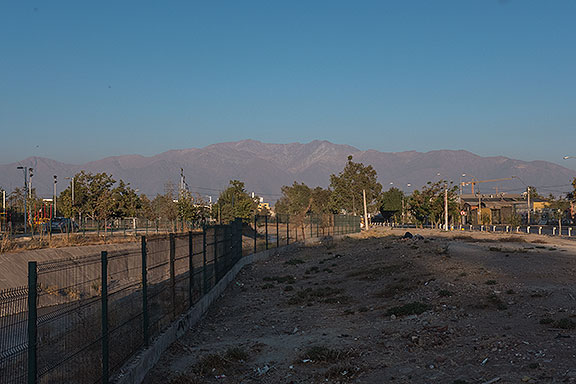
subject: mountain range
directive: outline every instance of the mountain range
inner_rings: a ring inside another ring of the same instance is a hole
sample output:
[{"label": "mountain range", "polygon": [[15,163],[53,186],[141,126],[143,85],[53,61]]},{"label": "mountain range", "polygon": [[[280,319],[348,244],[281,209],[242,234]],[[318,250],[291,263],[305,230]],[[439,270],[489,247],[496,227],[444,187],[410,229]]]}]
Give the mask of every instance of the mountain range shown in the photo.
[{"label": "mountain range", "polygon": [[244,181],[249,192],[254,191],[272,203],[279,198],[281,187],[297,181],[312,186],[328,187],[331,174],[338,174],[346,164],[348,155],[352,155],[354,161],[374,166],[385,190],[392,186],[408,191],[420,188],[429,181],[445,179],[457,182],[469,180],[473,177],[480,180],[516,177],[516,179],[477,185],[482,193],[504,192],[515,193],[523,192],[528,184],[534,186],[543,194],[565,192],[570,190],[569,184],[576,175],[575,171],[547,161],[522,161],[501,156],[483,157],[464,150],[440,150],[425,152],[408,151],[391,153],[372,150],[360,150],[352,146],[336,144],[326,141],[314,141],[307,143],[271,144],[253,140],[214,144],[201,148],[171,150],[154,156],[126,155],[109,157],[79,165],[67,164],[46,158],[32,157],[12,164],[0,165],[0,186],[10,192],[15,188],[23,186],[23,173],[16,166],[26,166],[35,168],[32,183],[41,197],[51,197],[53,188],[53,174],[58,176],[57,191],[64,190],[70,181],[64,178],[72,176],[81,170],[94,173],[101,172],[111,173],[116,180],[123,179],[140,192],[152,197],[164,192],[167,182],[178,186],[181,167],[192,192],[216,198],[232,178]]}]

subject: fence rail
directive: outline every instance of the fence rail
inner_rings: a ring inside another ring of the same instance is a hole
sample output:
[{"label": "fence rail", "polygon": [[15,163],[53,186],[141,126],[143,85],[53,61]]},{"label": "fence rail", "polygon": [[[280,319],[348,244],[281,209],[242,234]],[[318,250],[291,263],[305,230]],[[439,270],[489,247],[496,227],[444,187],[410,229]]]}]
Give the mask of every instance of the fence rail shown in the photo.
[{"label": "fence rail", "polygon": [[[557,236],[576,239],[576,227],[563,225],[564,226],[538,225],[509,225],[498,224],[494,225],[450,225],[448,229],[451,231],[472,232],[489,232],[513,234],[535,234],[542,235]],[[376,227],[382,226],[396,228],[417,228],[440,229],[445,229],[443,225],[427,225],[405,224],[380,222],[376,223],[371,223],[371,226]]]},{"label": "fence rail", "polygon": [[151,237],[140,234],[141,247],[136,251],[109,252],[105,250],[81,258],[49,261],[40,263],[30,262],[28,287],[0,290],[0,383],[106,383],[134,354],[148,344],[216,285],[243,255],[285,245],[295,241],[319,236],[351,233],[360,231],[360,217],[329,215],[294,217],[278,215],[274,217],[257,216],[249,223],[237,220],[227,225],[206,226],[200,231],[190,231]]}]

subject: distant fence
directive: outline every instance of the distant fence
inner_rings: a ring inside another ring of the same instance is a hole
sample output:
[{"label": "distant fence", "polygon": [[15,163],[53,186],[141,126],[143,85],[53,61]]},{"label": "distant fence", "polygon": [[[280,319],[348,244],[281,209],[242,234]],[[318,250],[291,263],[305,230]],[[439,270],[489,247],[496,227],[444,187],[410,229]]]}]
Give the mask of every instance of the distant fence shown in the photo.
[{"label": "distant fence", "polygon": [[352,216],[326,215],[300,217],[278,216],[256,216],[251,223],[239,219],[227,225],[208,226],[199,231],[140,237],[141,245],[139,250],[127,252],[102,252],[81,258],[28,263],[28,286],[0,291],[0,383],[106,383],[135,353],[148,344],[176,319],[210,291],[243,255],[285,245],[306,238],[360,232],[360,218]]},{"label": "distant fence", "polygon": [[[509,234],[533,234],[553,236],[558,236],[568,238],[576,238],[576,227],[565,225],[561,226],[543,225],[523,225],[519,226],[515,225],[502,225],[504,224],[488,225],[449,225],[449,231],[472,232],[489,232]],[[374,227],[383,226],[394,228],[419,228],[440,229],[444,229],[444,225],[424,225],[379,222],[370,224]]]}]

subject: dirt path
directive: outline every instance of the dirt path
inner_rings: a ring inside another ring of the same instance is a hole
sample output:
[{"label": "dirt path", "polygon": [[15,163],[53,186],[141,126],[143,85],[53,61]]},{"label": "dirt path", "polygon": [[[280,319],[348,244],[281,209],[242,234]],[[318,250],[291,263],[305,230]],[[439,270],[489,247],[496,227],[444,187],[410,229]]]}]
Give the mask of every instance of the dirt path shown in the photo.
[{"label": "dirt path", "polygon": [[146,383],[333,383],[344,382],[367,383],[545,383],[576,382],[576,284],[576,247],[574,242],[566,241],[555,244],[527,243],[525,237],[517,238],[480,234],[477,239],[456,234],[447,235],[424,231],[424,239],[399,239],[401,231],[373,230],[369,235],[280,254],[246,268],[199,325],[171,347],[147,378]]}]

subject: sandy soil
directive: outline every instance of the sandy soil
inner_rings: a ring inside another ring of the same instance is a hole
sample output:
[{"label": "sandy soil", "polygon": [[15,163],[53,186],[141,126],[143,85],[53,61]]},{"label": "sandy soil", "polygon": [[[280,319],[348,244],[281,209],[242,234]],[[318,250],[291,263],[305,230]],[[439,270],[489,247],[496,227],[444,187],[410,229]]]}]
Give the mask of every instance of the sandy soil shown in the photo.
[{"label": "sandy soil", "polygon": [[378,229],[355,237],[314,247],[298,248],[245,268],[203,320],[169,349],[147,378],[146,383],[388,383],[553,383],[576,382],[576,242],[533,236],[510,236],[491,234],[441,234],[429,230],[411,231],[422,234],[424,238],[400,239],[405,230]]}]

